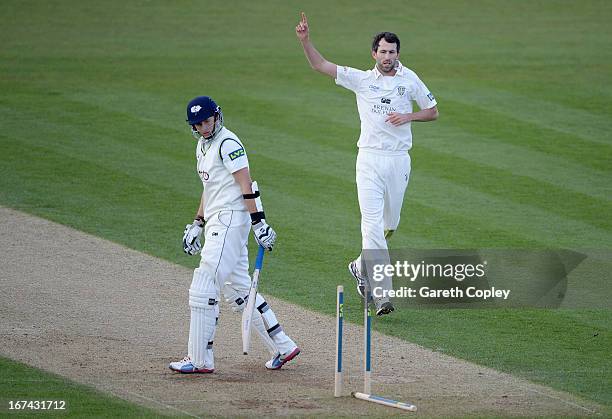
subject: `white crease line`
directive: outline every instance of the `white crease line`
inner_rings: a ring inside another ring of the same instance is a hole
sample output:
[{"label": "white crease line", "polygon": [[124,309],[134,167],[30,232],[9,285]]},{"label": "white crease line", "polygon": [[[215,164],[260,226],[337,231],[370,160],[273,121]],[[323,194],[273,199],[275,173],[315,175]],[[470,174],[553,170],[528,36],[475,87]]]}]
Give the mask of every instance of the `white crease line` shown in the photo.
[{"label": "white crease line", "polygon": [[569,405],[583,410],[592,414],[600,415],[601,417],[601,413],[598,412],[578,404],[559,397],[550,394],[544,393],[534,389],[526,388],[525,389],[525,390],[536,393],[542,395],[543,395],[552,399],[558,400]]},{"label": "white crease line", "polygon": [[210,400],[184,400],[180,399],[182,400],[163,401],[161,403],[179,404],[183,403],[194,402],[210,402]]},{"label": "white crease line", "polygon": [[156,400],[139,394],[124,390],[124,392],[133,396],[142,398],[143,399],[163,406],[168,409],[177,411],[191,417],[201,419],[201,417],[188,412],[173,406],[160,402]]}]

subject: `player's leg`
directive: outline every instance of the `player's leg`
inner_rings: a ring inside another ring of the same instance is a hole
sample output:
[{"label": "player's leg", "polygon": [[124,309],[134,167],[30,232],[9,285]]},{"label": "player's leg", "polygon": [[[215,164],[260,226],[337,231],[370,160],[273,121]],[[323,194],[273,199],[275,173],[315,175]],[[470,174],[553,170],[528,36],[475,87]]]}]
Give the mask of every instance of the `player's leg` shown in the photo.
[{"label": "player's leg", "polygon": [[[284,364],[297,356],[301,352],[296,344],[285,332],[283,328],[280,324],[274,312],[263,295],[257,292],[254,312],[252,320],[253,326],[269,351],[272,357],[266,364],[266,368],[271,369],[280,369]],[[247,274],[247,280],[249,284],[245,286],[245,281],[241,274],[232,277],[232,282],[224,287],[224,292],[225,298],[229,301],[234,311],[238,312],[242,312],[246,306],[246,299],[238,297],[232,301],[232,298],[241,295],[248,297],[248,292],[250,284],[250,278]]]},{"label": "player's leg", "polygon": [[[384,225],[383,220],[385,187],[384,178],[384,167],[387,158],[376,153],[364,152],[360,150],[357,160],[356,171],[358,198],[361,215],[362,249],[362,254],[349,268],[353,272],[353,267],[360,268],[358,272],[363,280],[367,280],[367,272],[372,272],[374,265],[389,263],[387,245],[384,234]],[[385,278],[381,281],[370,281],[370,289],[387,290],[391,289],[390,278]],[[377,309],[390,300],[385,296],[374,298]],[[359,280],[358,275],[352,274]],[[363,296],[362,289],[359,293]]]},{"label": "player's leg", "polygon": [[[261,317],[262,320],[261,329],[266,331],[277,349],[277,353],[273,354],[272,358],[265,363],[265,368],[274,370],[279,369],[286,363],[290,361],[300,353],[300,349],[294,341],[287,335],[277,319],[276,315],[262,294],[257,293],[254,313]],[[255,322],[253,326],[257,326]]]},{"label": "player's leg", "polygon": [[[248,297],[251,278],[248,273],[249,266],[248,261],[248,249],[246,241],[248,241],[248,234],[236,266],[236,268],[230,277],[228,282],[223,285],[223,294],[225,299],[230,305],[234,313],[241,313],[246,306]],[[252,320],[252,324],[260,338],[271,355],[275,355],[278,351],[272,339],[268,334],[264,325],[262,317],[258,310],[254,310]]]},{"label": "player's leg", "polygon": [[[373,156],[369,153],[360,151],[357,157],[356,168],[356,178],[358,199],[361,216],[362,249],[369,249],[373,246],[380,245],[377,230],[379,227],[377,220],[382,218],[382,210],[384,206],[384,185],[376,170],[376,162],[372,161]],[[361,253],[355,260],[350,262],[348,267],[351,274],[357,281],[357,288],[358,292],[362,298],[364,297],[365,281],[367,281],[367,272]]]},{"label": "player's leg", "polygon": [[[407,154],[402,156],[391,156],[387,157],[388,162],[386,166],[385,181],[384,208],[383,215],[384,235],[386,240],[388,240],[399,225],[400,218],[404,195],[409,182],[410,170],[410,156]],[[387,314],[395,310],[391,302],[386,302],[377,307],[377,315]],[[385,277],[388,289],[392,288],[392,277]]]},{"label": "player's leg", "polygon": [[399,226],[400,218],[405,192],[408,186],[411,169],[411,163],[410,156],[406,154],[405,156],[397,156],[392,158],[393,163],[389,165],[389,169],[386,176],[384,202],[384,211],[383,215],[385,235],[387,240]]},{"label": "player's leg", "polygon": [[[285,332],[283,328],[278,321],[274,312],[262,294],[257,293],[255,307],[252,319],[252,324],[259,336],[270,353],[272,357],[265,365],[269,369],[280,369],[285,363],[290,361],[300,353],[300,349],[296,344]],[[246,299],[238,297],[233,301],[230,300],[236,296],[243,294],[245,289],[241,286],[236,286],[237,283],[232,282],[224,287],[224,294],[227,301],[230,301],[232,308],[235,312],[241,313],[246,306]],[[248,288],[246,291],[246,297],[248,297]]]},{"label": "player's leg", "polygon": [[214,368],[214,359],[213,346],[219,311],[218,305],[220,290],[220,285],[230,274],[239,253],[232,250],[239,247],[236,243],[235,229],[231,229],[232,210],[214,216],[207,222],[204,233],[205,239],[201,254],[200,266],[195,270],[189,294],[190,298],[191,318],[188,348],[188,356],[181,361],[171,364],[169,368],[181,372],[211,372]]},{"label": "player's leg", "polygon": [[200,266],[194,270],[193,277],[189,292],[189,302],[191,314],[188,347],[188,355],[180,361],[171,363],[169,366],[172,370],[183,373],[209,373],[214,371],[214,360],[213,347],[215,331],[217,326],[219,313],[218,296],[218,289],[215,276],[215,266],[223,250],[222,242],[214,240],[205,240]]},{"label": "player's leg", "polygon": [[[254,310],[252,318],[252,324],[258,335],[266,348],[271,355],[277,354],[278,350],[274,342],[267,332],[265,325],[264,326],[262,315],[256,310]],[[244,296],[229,285],[226,285],[223,292],[225,300],[230,304],[233,312],[240,314],[246,308],[248,293]]]},{"label": "player's leg", "polygon": [[[273,357],[266,365],[270,369],[277,369],[299,354],[299,349],[295,343],[284,331],[277,319],[275,314],[263,296],[259,292],[256,296],[255,309],[253,315],[253,326]],[[244,244],[241,248],[240,256],[234,266],[232,273],[224,284],[223,289],[225,299],[229,302],[235,312],[241,312],[245,308],[251,283],[251,278],[248,271],[248,249],[246,243],[250,229],[250,219],[246,219]]]},{"label": "player's leg", "polygon": [[362,249],[388,249],[384,236],[384,229],[383,218],[385,186],[383,174],[380,167],[384,162],[384,157],[377,154],[360,151],[357,158],[356,173],[356,178],[358,199],[361,216]]},{"label": "player's leg", "polygon": [[219,315],[219,308],[216,288],[214,284],[214,279],[203,267],[199,267],[194,270],[193,280],[189,292],[189,302],[191,314],[188,348],[188,357],[191,363],[192,371],[188,365],[183,365],[178,368],[170,368],[183,373],[190,372],[212,372],[214,369],[214,360],[213,349],[214,337]]}]

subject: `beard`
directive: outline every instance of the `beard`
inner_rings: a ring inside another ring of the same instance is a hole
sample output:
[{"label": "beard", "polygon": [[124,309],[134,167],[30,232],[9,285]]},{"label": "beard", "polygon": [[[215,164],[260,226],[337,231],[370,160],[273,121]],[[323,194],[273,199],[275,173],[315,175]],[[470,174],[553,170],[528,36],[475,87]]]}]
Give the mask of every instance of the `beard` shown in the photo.
[{"label": "beard", "polygon": [[382,61],[377,63],[378,68],[380,72],[384,73],[388,73],[394,70],[397,66],[397,60],[392,60],[391,62],[387,63],[382,62]]}]

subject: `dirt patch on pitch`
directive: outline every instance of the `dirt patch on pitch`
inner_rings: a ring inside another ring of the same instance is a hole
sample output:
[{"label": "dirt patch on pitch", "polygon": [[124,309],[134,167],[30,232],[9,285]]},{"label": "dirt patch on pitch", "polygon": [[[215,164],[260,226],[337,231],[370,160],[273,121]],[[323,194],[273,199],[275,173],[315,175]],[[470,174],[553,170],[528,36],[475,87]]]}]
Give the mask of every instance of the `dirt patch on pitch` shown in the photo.
[{"label": "dirt patch on pitch", "polygon": [[[212,375],[178,375],[167,369],[167,363],[183,356],[186,350],[189,312],[187,302],[190,270],[54,223],[0,207],[1,261],[0,334],[2,355],[67,377],[167,414],[197,416],[384,416],[403,413],[397,410],[349,398],[350,390],[361,390],[361,328],[348,324],[345,337],[345,397],[333,398],[334,343],[335,323],[333,319],[273,298],[268,299],[284,327],[302,348],[302,355],[279,371],[266,371],[263,365],[268,356],[255,337],[252,354],[245,356],[241,354],[240,319],[222,303],[220,323],[215,340],[217,372]],[[394,338],[374,333],[373,390],[378,395],[417,404],[420,416],[589,415],[602,409],[596,404],[483,367],[449,357]],[[335,283],[329,283],[329,294],[335,293]]]}]

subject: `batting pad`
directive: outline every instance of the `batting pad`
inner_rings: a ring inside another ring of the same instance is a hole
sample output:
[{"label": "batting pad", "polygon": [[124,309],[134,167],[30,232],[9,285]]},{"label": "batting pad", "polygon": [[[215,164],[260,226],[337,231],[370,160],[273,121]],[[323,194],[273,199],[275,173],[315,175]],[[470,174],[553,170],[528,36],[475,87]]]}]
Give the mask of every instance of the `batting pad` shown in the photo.
[{"label": "batting pad", "polygon": [[[274,342],[267,332],[260,312],[256,310],[253,310],[252,325],[268,350],[272,356],[279,352]],[[245,310],[248,295],[243,298],[238,295],[233,289],[232,292],[225,295],[226,301],[229,302],[233,312],[240,313]]]}]

